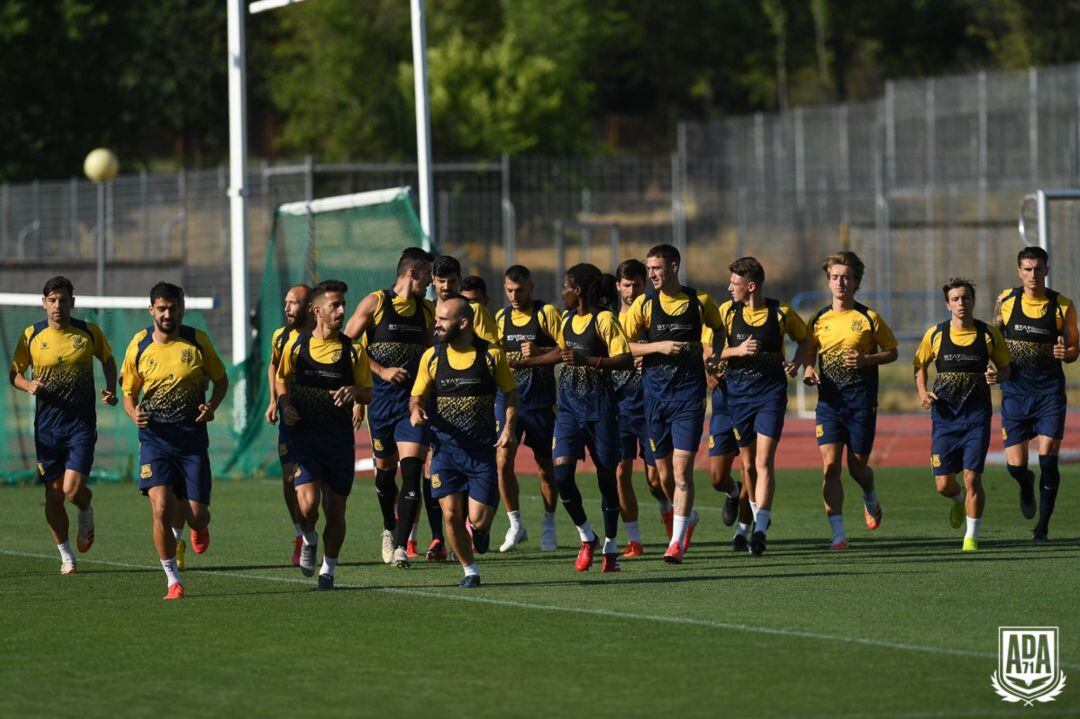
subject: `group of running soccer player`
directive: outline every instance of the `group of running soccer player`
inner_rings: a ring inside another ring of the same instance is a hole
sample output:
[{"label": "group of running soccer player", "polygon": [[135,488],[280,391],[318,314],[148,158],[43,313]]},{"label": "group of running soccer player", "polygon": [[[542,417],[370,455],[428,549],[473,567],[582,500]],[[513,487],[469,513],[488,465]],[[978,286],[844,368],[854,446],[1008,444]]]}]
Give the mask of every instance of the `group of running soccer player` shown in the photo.
[{"label": "group of running soccer player", "polygon": [[[463,589],[481,586],[475,556],[489,551],[492,521],[501,498],[510,523],[499,551],[509,552],[526,540],[514,464],[520,442],[533,453],[544,506],[540,550],[556,551],[555,508],[560,500],[579,534],[575,570],[586,572],[600,553],[602,573],[619,572],[621,559],[644,555],[631,472],[639,455],[669,539],[664,562],[682,563],[698,523],[693,473],[711,388],[708,449],[711,485],[724,495],[722,522],[735,528],[732,550],[764,555],[776,482],[775,459],[787,408],[788,380],[805,367],[803,383],[819,388],[815,428],[824,470],[823,495],[833,550],[847,550],[841,477],[845,449],[849,474],[861,488],[866,526],[875,531],[884,519],[869,462],[876,428],[878,366],[898,360],[897,340],[881,316],[855,299],[865,268],[854,252],[838,252],[823,262],[832,300],[806,323],[789,305],[764,295],[765,270],[755,258],[743,257],[729,264],[729,300],[718,305],[708,294],[680,283],[680,252],[663,243],[607,274],[591,264],[575,264],[563,276],[562,310],[535,297],[530,269],[515,264],[503,274],[507,306],[492,316],[483,279],[462,276],[459,261],[414,247],[403,250],[392,286],[366,295],[347,319],[347,285],[334,279],[290,288],[283,303],[287,323],[272,335],[266,420],[278,424],[284,500],[295,527],[292,562],[322,590],[331,589],[346,533],[346,508],[355,473],[354,433],[367,421],[374,457],[383,562],[405,569],[419,556],[415,533],[423,503],[432,536],[426,561],[457,560],[464,569]],[[974,318],[975,286],[953,277],[942,288],[950,319],[927,329],[914,356],[914,378],[921,405],[932,414],[931,466],[938,492],[950,500],[949,522],[957,530],[967,521],[962,550],[976,551],[985,496],[981,480],[991,434],[991,385],[1002,385],[1001,424],[1008,473],[1018,482],[1023,517],[1034,519],[1033,542],[1046,542],[1060,480],[1058,457],[1066,420],[1064,362],[1076,361],[1080,347],[1074,303],[1046,287],[1048,256],[1040,247],[1027,247],[1018,254],[1019,286],[1000,293],[992,325]],[[182,288],[162,282],[150,289],[151,325],[130,340],[119,375],[124,410],[140,431],[139,487],[152,508],[154,543],[167,578],[167,600],[184,597],[185,524],[197,555],[209,548],[211,474],[206,427],[228,390],[225,368],[207,334],[185,325]],[[11,368],[11,384],[36,397],[35,440],[47,522],[61,556],[61,574],[77,573],[64,500],[78,508],[77,549],[86,553],[95,539],[89,480],[97,434],[93,358],[104,367],[103,404],[117,405],[117,366],[99,326],[73,318],[74,288],[66,278],[54,277],[43,286],[44,320],[24,329]],[[588,448],[600,490],[603,539],[591,525],[574,475]],[[1037,440],[1039,480],[1029,467],[1028,443]],[[322,563],[318,564],[319,512],[324,513]],[[617,536],[620,519],[628,536],[620,553]],[[732,477],[735,458],[741,459],[741,482]],[[788,359],[785,337],[798,346]]]}]

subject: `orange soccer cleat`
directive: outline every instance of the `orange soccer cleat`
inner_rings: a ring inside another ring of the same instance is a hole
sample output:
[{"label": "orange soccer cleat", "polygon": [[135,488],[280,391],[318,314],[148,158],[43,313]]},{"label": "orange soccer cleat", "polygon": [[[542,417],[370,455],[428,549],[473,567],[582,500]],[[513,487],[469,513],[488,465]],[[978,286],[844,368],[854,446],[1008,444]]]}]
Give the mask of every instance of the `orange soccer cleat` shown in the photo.
[{"label": "orange soccer cleat", "polygon": [[295,536],[294,548],[291,560],[292,567],[300,567],[300,557],[303,544],[303,540],[301,536]]},{"label": "orange soccer cleat", "polygon": [[191,541],[191,545],[196,554],[201,554],[206,552],[210,543],[210,534],[209,527],[199,530],[191,529],[190,537]]},{"label": "orange soccer cleat", "polygon": [[644,555],[643,547],[641,543],[636,541],[630,541],[621,554],[621,558],[633,558],[640,557]]},{"label": "orange soccer cleat", "polygon": [[575,562],[575,567],[576,571],[581,572],[587,571],[593,564],[594,554],[595,549],[599,541],[599,537],[595,535],[591,541],[583,541]]},{"label": "orange soccer cleat", "polygon": [[864,515],[867,527],[871,531],[875,530],[881,525],[883,513],[879,502],[873,512],[864,506]]},{"label": "orange soccer cleat", "polygon": [[666,534],[669,540],[670,540],[673,534],[673,523],[674,511],[673,508],[661,514],[661,518],[664,525]]},{"label": "orange soccer cleat", "polygon": [[421,556],[418,550],[418,546],[416,540],[409,539],[407,542],[406,551],[407,557],[411,559],[420,557]]},{"label": "orange soccer cleat", "polygon": [[673,542],[668,547],[663,558],[666,563],[673,564],[681,564],[684,556],[685,550],[679,546],[678,542]]},{"label": "orange soccer cleat", "polygon": [[167,594],[162,598],[166,600],[176,600],[184,598],[184,586],[179,582],[174,582],[173,584],[169,585]]}]

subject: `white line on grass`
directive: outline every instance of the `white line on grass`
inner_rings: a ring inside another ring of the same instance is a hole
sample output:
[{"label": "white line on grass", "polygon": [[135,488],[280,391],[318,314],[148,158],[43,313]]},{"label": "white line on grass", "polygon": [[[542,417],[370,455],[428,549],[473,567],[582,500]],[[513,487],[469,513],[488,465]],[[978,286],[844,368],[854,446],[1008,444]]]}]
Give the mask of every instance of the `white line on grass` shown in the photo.
[{"label": "white line on grass", "polygon": [[[554,605],[408,588],[372,587],[356,584],[337,584],[339,588],[375,591],[383,593],[415,596],[513,608],[588,615],[617,619],[688,625],[758,634],[836,642],[888,649],[980,658],[997,659],[996,653],[915,644],[868,638],[829,634],[796,629],[748,625],[688,617],[643,614],[595,608]],[[192,569],[188,571],[209,575],[297,585],[313,586],[311,580],[208,569]],[[79,558],[82,562],[133,569],[154,570],[160,567],[114,561]],[[55,555],[0,549],[0,554],[18,557],[55,560]],[[1080,668],[1080,664],[1061,662],[1062,667]]]}]

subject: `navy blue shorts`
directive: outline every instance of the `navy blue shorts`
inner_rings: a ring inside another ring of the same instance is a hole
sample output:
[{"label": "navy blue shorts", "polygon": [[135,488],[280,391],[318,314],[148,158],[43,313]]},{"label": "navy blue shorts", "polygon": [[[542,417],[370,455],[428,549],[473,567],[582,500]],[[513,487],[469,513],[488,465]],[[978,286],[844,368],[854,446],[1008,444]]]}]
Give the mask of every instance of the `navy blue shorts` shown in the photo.
[{"label": "navy blue shorts", "polygon": [[674,449],[691,452],[696,452],[699,448],[703,431],[705,414],[705,404],[703,400],[660,402],[649,400],[646,404],[646,418],[650,441],[650,447],[656,457],[661,458],[671,455]]},{"label": "navy blue shorts", "polygon": [[355,470],[355,455],[353,443],[306,442],[298,440],[294,437],[291,443],[291,453],[296,466],[293,484],[297,487],[314,482],[321,482],[339,495],[348,496],[352,488]]},{"label": "navy blue shorts", "polygon": [[619,425],[615,416],[597,420],[583,420],[570,411],[563,410],[558,412],[556,417],[553,455],[557,458],[562,457],[584,458],[584,449],[587,447],[595,465],[613,471],[617,468],[620,456]]},{"label": "navy blue shorts", "polygon": [[730,402],[733,424],[733,431],[739,447],[745,447],[756,441],[757,434],[761,434],[778,441],[781,437],[784,425],[787,402],[786,394],[780,398],[755,402]]},{"label": "navy blue shorts", "polygon": [[289,439],[289,429],[285,422],[279,418],[278,437],[278,448],[279,462],[283,467],[294,462],[290,452]]},{"label": "navy blue shorts", "polygon": [[148,494],[149,489],[156,486],[170,486],[176,498],[209,505],[211,492],[211,467],[207,449],[185,449],[173,447],[165,447],[143,441],[140,446],[140,456],[139,489],[144,495]]},{"label": "navy blue shorts", "polygon": [[397,452],[397,443],[415,443],[426,447],[431,445],[431,436],[429,426],[413,427],[410,420],[410,413],[406,411],[391,418],[381,419],[369,415],[368,422],[374,457],[381,459],[390,456],[394,456]]},{"label": "navy blue shorts", "polygon": [[839,408],[818,400],[816,412],[816,435],[818,445],[837,444],[845,444],[854,454],[865,455],[871,454],[876,432],[876,408]]},{"label": "navy blue shorts", "polygon": [[714,394],[714,402],[710,421],[709,432],[708,453],[710,457],[722,456],[738,452],[739,448],[735,438],[733,421],[729,407],[725,404],[716,403]]},{"label": "navy blue shorts", "polygon": [[964,469],[982,474],[990,441],[991,426],[989,421],[981,421],[967,424],[960,423],[950,424],[934,423],[932,431],[932,448],[931,463],[932,471],[935,476],[961,473]]},{"label": "navy blue shorts", "polygon": [[[549,459],[551,455],[555,425],[555,412],[554,407],[544,407],[542,408],[519,408],[514,431],[516,441],[530,448],[537,459]],[[501,435],[505,421],[505,405],[498,401],[495,407],[496,432]]]},{"label": "navy blue shorts", "polygon": [[497,507],[499,499],[498,475],[494,448],[465,450],[451,445],[436,445],[433,451],[430,468],[432,493],[433,498],[437,499],[455,494],[466,493],[469,498],[491,507]]},{"label": "navy blue shorts", "polygon": [[646,421],[644,415],[631,415],[620,412],[618,419],[620,454],[620,460],[636,460],[640,455],[646,466],[655,466],[655,457],[649,445]]},{"label": "navy blue shorts", "polygon": [[1064,395],[1050,394],[1046,395],[1006,395],[1002,397],[1001,413],[1003,445],[1007,447],[1027,442],[1037,436],[1045,436],[1057,439],[1063,439],[1066,414],[1066,399]]},{"label": "navy blue shorts", "polygon": [[76,430],[63,435],[53,435],[45,433],[35,433],[36,460],[39,479],[42,483],[52,483],[62,478],[67,469],[85,475],[89,475],[93,464],[97,435],[96,430]]}]

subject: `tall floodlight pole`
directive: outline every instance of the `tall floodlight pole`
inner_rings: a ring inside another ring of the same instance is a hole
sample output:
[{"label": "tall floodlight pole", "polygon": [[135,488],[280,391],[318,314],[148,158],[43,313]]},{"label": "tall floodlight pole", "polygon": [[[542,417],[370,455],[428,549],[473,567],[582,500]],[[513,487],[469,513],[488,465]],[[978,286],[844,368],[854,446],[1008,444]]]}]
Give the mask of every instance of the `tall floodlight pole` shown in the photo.
[{"label": "tall floodlight pole", "polygon": [[247,265],[248,228],[247,223],[247,110],[246,106],[244,0],[228,0],[228,80],[229,104],[230,182],[228,192],[230,200],[230,237],[232,324],[232,358],[235,365],[247,359],[249,343],[248,318]]},{"label": "tall floodlight pole", "polygon": [[411,0],[412,43],[414,67],[414,86],[416,117],[420,220],[422,228],[427,237],[426,248],[430,250],[434,235],[433,216],[433,179],[431,161],[430,115],[428,101],[427,63],[426,48],[426,24],[424,14],[424,0]]}]

